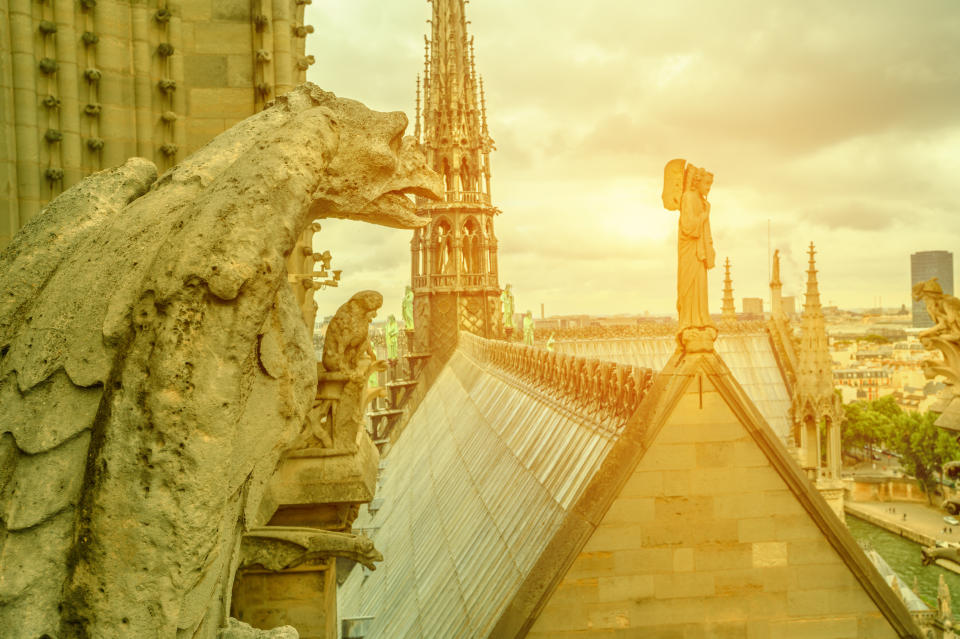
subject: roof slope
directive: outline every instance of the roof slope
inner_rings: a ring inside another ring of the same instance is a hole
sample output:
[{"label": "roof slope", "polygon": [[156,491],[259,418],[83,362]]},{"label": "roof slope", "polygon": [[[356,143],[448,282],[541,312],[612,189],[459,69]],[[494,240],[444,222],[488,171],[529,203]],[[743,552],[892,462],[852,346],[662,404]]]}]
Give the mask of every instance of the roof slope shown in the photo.
[{"label": "roof slope", "polygon": [[[849,533],[800,470],[725,364],[715,353],[684,358],[676,352],[648,392],[639,393],[639,406],[621,426],[609,428],[585,416],[597,397],[618,396],[612,390],[599,391],[569,357],[557,355],[545,367],[543,350],[461,336],[461,342],[391,451],[379,495],[384,503],[374,515],[363,512],[354,527],[367,529],[386,559],[374,574],[354,569],[338,593],[341,618],[373,616],[366,637],[526,637],[602,522],[640,463],[657,463],[664,455],[645,457],[666,422],[698,391],[691,381],[699,377],[701,393],[711,392],[711,405],[702,394],[702,406],[717,408],[745,434],[749,457],[762,460],[768,477],[780,482],[780,499],[813,529],[818,552],[833,558],[860,599],[857,606],[875,606],[865,619],[900,637],[914,637],[915,628],[909,614],[860,550]],[[606,379],[623,380],[624,370],[607,371],[601,366],[595,370]],[[715,427],[710,410],[701,431],[709,435]],[[762,500],[753,517],[763,519],[769,506]],[[690,525],[674,520],[674,531],[685,534]],[[705,443],[709,454],[722,455],[722,447]],[[569,399],[571,384],[579,388],[577,402]],[[550,383],[563,390],[545,392]],[[721,549],[718,560],[729,560]]]},{"label": "roof slope", "polygon": [[678,352],[658,377],[637,414],[627,424],[596,477],[569,515],[591,529],[575,548],[547,549],[538,563],[553,567],[553,580],[529,579],[502,617],[493,637],[558,637],[573,633],[585,637],[622,630],[625,636],[664,636],[671,633],[692,637],[739,635],[749,628],[773,637],[920,637],[911,616],[770,429],[721,359],[714,353],[684,357]]},{"label": "roof slope", "polygon": [[367,637],[486,637],[513,597],[612,446],[618,434],[580,416],[542,394],[523,388],[508,376],[473,361],[462,346],[453,355],[389,454],[378,495],[383,504],[372,517],[364,508],[354,527],[366,529],[386,559],[373,574],[354,569],[338,593],[340,618],[374,616]]},{"label": "roof slope", "polygon": [[[776,434],[784,441],[789,435],[791,397],[778,363],[768,333],[750,334],[720,334],[715,345],[716,351],[728,366],[736,379]],[[562,342],[556,342],[556,351],[585,357],[649,368],[658,371],[665,367],[676,349],[677,343],[674,337],[640,337],[629,339],[602,339]]]}]

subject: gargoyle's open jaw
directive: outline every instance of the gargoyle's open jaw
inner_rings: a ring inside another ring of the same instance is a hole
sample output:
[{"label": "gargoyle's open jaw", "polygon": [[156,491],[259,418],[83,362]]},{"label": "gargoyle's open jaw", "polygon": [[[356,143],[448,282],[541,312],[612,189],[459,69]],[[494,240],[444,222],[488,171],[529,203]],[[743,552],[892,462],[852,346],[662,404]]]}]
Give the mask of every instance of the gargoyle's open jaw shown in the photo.
[{"label": "gargoyle's open jaw", "polygon": [[375,198],[355,217],[371,223],[394,228],[409,229],[425,226],[430,221],[430,217],[418,214],[416,202],[409,196],[421,197],[435,202],[441,198],[430,189],[418,186],[414,186],[401,189],[388,191]]}]

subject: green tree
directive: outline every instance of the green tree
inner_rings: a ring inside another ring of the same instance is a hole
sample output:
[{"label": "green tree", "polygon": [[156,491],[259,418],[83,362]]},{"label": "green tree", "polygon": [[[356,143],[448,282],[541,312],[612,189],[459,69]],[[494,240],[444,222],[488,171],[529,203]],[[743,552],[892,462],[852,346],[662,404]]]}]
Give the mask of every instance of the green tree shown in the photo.
[{"label": "green tree", "polygon": [[953,437],[934,425],[937,415],[929,412],[925,413],[902,412],[893,419],[893,426],[890,432],[889,443],[901,456],[901,464],[904,471],[916,479],[927,495],[928,503],[933,503],[933,496],[940,482],[941,467],[944,463],[960,458],[960,448]]},{"label": "green tree", "polygon": [[854,455],[866,446],[879,448],[890,436],[895,421],[903,412],[890,395],[868,402],[861,401],[845,405],[846,420],[841,428],[841,447]]},{"label": "green tree", "polygon": [[879,448],[885,445],[900,454],[903,471],[916,479],[926,494],[930,503],[940,482],[942,465],[947,462],[960,459],[960,446],[953,437],[934,425],[937,415],[932,413],[904,412],[891,395],[868,402],[856,402],[844,406],[846,420],[841,429],[842,446],[850,453],[856,453],[866,446]]}]

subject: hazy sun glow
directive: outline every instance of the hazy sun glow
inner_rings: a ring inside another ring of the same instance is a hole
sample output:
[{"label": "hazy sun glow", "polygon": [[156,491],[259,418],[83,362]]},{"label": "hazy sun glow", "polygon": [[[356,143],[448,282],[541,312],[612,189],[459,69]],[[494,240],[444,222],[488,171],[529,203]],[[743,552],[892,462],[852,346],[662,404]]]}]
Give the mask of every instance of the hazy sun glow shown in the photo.
[{"label": "hazy sun glow", "polygon": [[[960,249],[955,184],[960,165],[960,72],[960,14],[949,0],[912,4],[892,1],[788,3],[753,0],[731,4],[700,1],[647,3],[600,0],[587,4],[566,0],[478,0],[467,5],[479,72],[483,76],[493,139],[493,200],[504,213],[497,218],[501,284],[513,283],[519,309],[546,307],[547,313],[671,313],[675,305],[676,214],[663,210],[659,197],[664,162],[679,156],[715,172],[712,218],[718,261],[730,256],[736,297],[767,297],[768,219],[773,247],[781,249],[784,295],[801,294],[807,243],[817,243],[822,299],[848,307],[909,304],[909,254],[919,250]],[[382,110],[405,110],[413,118],[415,76],[423,70],[423,38],[430,7],[426,3],[373,0],[326,0],[308,7],[308,20],[322,36],[308,39],[308,51],[318,59],[307,78],[324,88]],[[333,251],[336,268],[344,269],[342,289],[318,295],[322,313],[330,313],[357,289],[372,287],[385,293],[385,313],[398,312],[403,286],[409,282],[409,233],[356,224],[328,223],[317,244]],[[722,273],[710,271],[711,310],[719,312]]]}]

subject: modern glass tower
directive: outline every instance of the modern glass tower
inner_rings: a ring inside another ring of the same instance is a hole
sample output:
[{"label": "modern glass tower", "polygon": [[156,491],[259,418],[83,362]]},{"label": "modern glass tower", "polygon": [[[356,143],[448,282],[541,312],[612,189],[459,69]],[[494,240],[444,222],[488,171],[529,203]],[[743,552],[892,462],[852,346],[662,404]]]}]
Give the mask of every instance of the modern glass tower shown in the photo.
[{"label": "modern glass tower", "polygon": [[[911,288],[918,283],[936,277],[944,293],[954,295],[953,278],[953,256],[952,252],[941,250],[916,252],[911,255]],[[933,323],[926,310],[922,301],[913,301],[912,310],[913,326],[917,328],[931,327]]]}]

